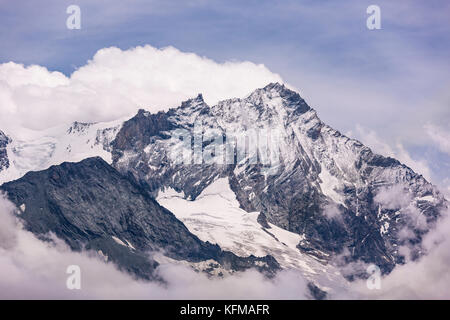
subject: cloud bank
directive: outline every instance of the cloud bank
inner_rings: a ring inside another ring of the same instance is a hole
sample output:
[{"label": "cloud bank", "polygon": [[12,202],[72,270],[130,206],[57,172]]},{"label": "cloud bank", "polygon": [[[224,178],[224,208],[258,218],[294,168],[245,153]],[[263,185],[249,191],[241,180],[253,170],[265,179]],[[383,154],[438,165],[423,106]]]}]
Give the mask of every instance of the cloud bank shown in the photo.
[{"label": "cloud bank", "polygon": [[433,143],[443,152],[449,155],[450,155],[450,131],[446,131],[446,130],[438,126],[434,125],[430,123],[427,123],[424,127],[426,132],[430,138]]},{"label": "cloud bank", "polygon": [[450,218],[448,210],[438,223],[437,228],[426,235],[422,243],[427,254],[417,261],[408,261],[406,264],[398,266],[388,275],[381,279],[381,286],[380,290],[368,290],[365,281],[359,281],[353,284],[350,290],[341,295],[342,298],[383,299],[450,299],[450,239],[448,236],[450,228]]},{"label": "cloud bank", "polygon": [[[158,269],[159,273],[169,283],[165,285],[140,281],[120,271],[111,263],[105,263],[101,256],[93,252],[73,252],[60,240],[53,236],[53,243],[40,241],[32,233],[25,231],[16,217],[12,214],[14,207],[11,203],[0,196],[0,264],[0,299],[305,299],[310,297],[307,288],[307,282],[298,271],[283,271],[274,279],[268,280],[256,271],[249,271],[218,279],[210,279],[206,275],[197,273],[185,266],[170,264],[162,264]],[[66,272],[69,265],[78,265],[81,270],[81,290],[69,290],[66,285],[69,276]]]},{"label": "cloud bank", "polygon": [[144,108],[150,111],[166,110],[170,107],[176,107],[182,101],[202,93],[206,102],[210,104],[232,97],[242,97],[254,90],[271,82],[283,82],[280,76],[270,71],[263,65],[250,62],[231,62],[219,63],[192,53],[182,52],[172,47],[160,49],[147,45],[125,50],[112,47],[99,50],[90,61],[67,77],[59,72],[52,72],[41,66],[26,66],[12,62],[0,64],[0,127],[5,131],[18,127],[33,129],[44,129],[63,123],[77,120],[89,122],[114,120],[131,115],[139,108]]},{"label": "cloud bank", "polygon": [[[274,279],[268,280],[256,271],[249,271],[218,279],[197,273],[185,266],[170,264],[162,264],[158,269],[161,276],[168,281],[166,285],[140,281],[120,271],[111,263],[105,263],[101,256],[93,252],[73,252],[59,239],[52,237],[53,242],[43,242],[22,227],[20,220],[13,215],[14,205],[0,196],[0,275],[0,299],[310,299],[311,295],[307,289],[308,282],[299,272],[292,270],[281,271]],[[424,237],[423,244],[427,254],[417,261],[407,261],[406,265],[397,266],[389,275],[382,277],[380,290],[369,290],[364,279],[347,284],[328,284],[329,299],[450,299],[450,239],[447,234],[450,229],[450,217],[447,211],[435,229]],[[66,272],[68,265],[79,265],[81,270],[81,290],[68,290],[66,284],[69,276]],[[366,270],[367,265],[363,264],[346,266],[350,269]]]}]

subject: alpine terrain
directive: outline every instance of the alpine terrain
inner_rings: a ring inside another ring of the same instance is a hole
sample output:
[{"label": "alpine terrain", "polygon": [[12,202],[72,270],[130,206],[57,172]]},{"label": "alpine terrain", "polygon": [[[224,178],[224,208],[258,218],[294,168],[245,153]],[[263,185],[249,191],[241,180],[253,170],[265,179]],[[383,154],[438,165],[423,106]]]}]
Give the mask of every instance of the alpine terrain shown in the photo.
[{"label": "alpine terrain", "polygon": [[271,278],[280,269],[296,269],[311,281],[311,293],[314,298],[323,298],[333,285],[358,276],[358,269],[348,273],[346,265],[354,261],[377,265],[383,273],[388,273],[405,260],[401,247],[410,247],[414,259],[425,253],[421,245],[422,237],[437,223],[439,212],[449,205],[440,192],[422,176],[395,159],[376,154],[358,141],[349,138],[323,123],[299,94],[278,83],[272,83],[243,98],[232,98],[211,106],[204,102],[201,94],[166,112],[151,113],[142,109],[133,117],[108,123],[74,123],[18,138],[14,132],[0,132],[0,188],[17,207],[17,216],[24,221],[25,227],[47,242],[49,231],[62,239],[74,250],[94,250],[128,272],[148,280],[160,280],[155,270],[162,260],[185,264],[214,276],[220,276],[254,267]]}]

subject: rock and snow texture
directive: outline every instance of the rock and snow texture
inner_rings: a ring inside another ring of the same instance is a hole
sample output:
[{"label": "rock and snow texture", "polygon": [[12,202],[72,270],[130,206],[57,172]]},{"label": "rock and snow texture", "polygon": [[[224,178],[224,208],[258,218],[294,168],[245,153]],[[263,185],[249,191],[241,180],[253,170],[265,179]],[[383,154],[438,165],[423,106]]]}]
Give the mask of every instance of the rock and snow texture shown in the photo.
[{"label": "rock and snow texture", "polygon": [[157,262],[151,257],[151,253],[160,251],[173,260],[196,264],[214,260],[217,264],[230,271],[242,271],[253,268],[272,276],[280,267],[273,257],[267,256],[256,257],[252,256],[239,257],[230,252],[222,250],[219,246],[202,241],[188,230],[185,225],[169,211],[158,204],[149,194],[146,188],[137,185],[131,177],[122,175],[98,156],[75,163],[66,162],[42,171],[28,173],[20,179],[3,184],[0,188],[16,206],[24,209],[20,216],[26,229],[45,239],[52,234],[63,240],[73,250],[79,251],[83,249],[92,250],[100,254],[105,260],[112,261],[122,269],[129,272],[142,279],[157,280],[159,276],[156,271]]},{"label": "rock and snow texture", "polygon": [[[30,171],[37,171],[46,169],[53,165],[61,164],[66,161],[77,162],[90,157],[99,156],[109,163],[111,163],[111,149],[110,144],[114,139],[120,128],[124,119],[107,123],[85,123],[75,122],[70,125],[63,125],[43,131],[21,131],[19,135],[11,135],[7,144],[2,149],[2,134],[0,131],[0,184],[20,178],[26,173]],[[2,168],[2,150],[4,150],[4,157],[9,165]]]},{"label": "rock and snow texture", "polygon": [[[255,91],[246,97],[229,99],[212,106],[206,104],[201,95],[182,103],[180,107],[155,114],[142,110],[129,120],[110,123],[86,124],[78,123],[20,137],[12,133],[0,134],[0,184],[21,177],[28,171],[40,170],[65,161],[77,162],[87,157],[100,156],[125,175],[131,174],[137,182],[145,186],[182,220],[203,240],[215,242],[237,254],[273,252],[283,267],[298,266],[306,275],[318,272],[323,266],[318,261],[326,263],[335,255],[348,252],[347,261],[359,260],[377,264],[385,273],[404,260],[399,248],[406,245],[413,254],[420,254],[422,236],[433,226],[441,209],[447,205],[442,195],[420,175],[393,159],[374,154],[369,148],[326,125],[298,94],[277,83],[273,83]],[[231,161],[216,161],[229,155],[227,145],[237,146],[242,137],[248,138],[246,152],[232,147]],[[190,148],[200,135],[200,160]],[[180,157],[173,157],[174,151],[188,156],[193,161],[180,163]],[[180,132],[194,139],[187,144],[180,137]],[[261,217],[272,228],[263,228],[257,217]],[[257,131],[257,143],[246,134]],[[130,239],[120,239],[126,246]],[[224,189],[224,180],[230,185]],[[269,163],[260,160],[270,158]]]},{"label": "rock and snow texture", "polygon": [[[243,99],[229,99],[212,106],[207,105],[200,96],[184,102],[177,108],[155,114],[140,110],[137,115],[124,123],[112,145],[113,165],[121,171],[133,174],[138,181],[149,184],[156,196],[160,189],[170,188],[182,193],[186,200],[194,200],[214,181],[222,177],[228,177],[240,207],[247,212],[260,212],[274,225],[297,234],[301,237],[297,247],[303,252],[321,259],[327,259],[334,254],[349,252],[349,259],[378,264],[387,273],[404,258],[398,250],[399,246],[410,246],[415,255],[419,253],[421,237],[432,226],[446,202],[438,190],[422,177],[396,160],[375,154],[360,142],[347,137],[323,123],[312,108],[296,93],[279,84],[275,83],[255,91]],[[234,149],[231,165],[227,160],[227,142],[236,147],[239,139],[253,130],[263,134],[255,140],[247,140],[247,150]],[[270,147],[269,157],[277,156],[276,162],[262,163],[264,145],[267,140]],[[384,193],[397,193],[396,197],[409,200],[404,203],[393,203]],[[200,135],[202,139],[200,145],[200,161],[196,158],[195,139]],[[178,151],[178,158],[172,155]]]},{"label": "rock and snow texture", "polygon": [[247,212],[239,207],[239,203],[229,185],[228,178],[219,178],[207,187],[194,201],[186,200],[183,195],[170,188],[159,194],[157,201],[169,210],[188,227],[188,229],[202,240],[219,245],[222,249],[231,251],[239,256],[244,257],[251,255],[260,256],[272,255],[283,268],[300,270],[305,278],[318,284],[323,289],[327,289],[327,283],[345,283],[337,269],[301,252],[296,248],[302,237],[297,234],[288,231],[269,223],[269,228],[264,228],[257,220],[259,212]]},{"label": "rock and snow texture", "polygon": [[10,138],[1,131],[0,132],[0,171],[8,169],[9,165],[9,160],[7,156],[7,149],[6,151],[7,146],[10,142]]}]

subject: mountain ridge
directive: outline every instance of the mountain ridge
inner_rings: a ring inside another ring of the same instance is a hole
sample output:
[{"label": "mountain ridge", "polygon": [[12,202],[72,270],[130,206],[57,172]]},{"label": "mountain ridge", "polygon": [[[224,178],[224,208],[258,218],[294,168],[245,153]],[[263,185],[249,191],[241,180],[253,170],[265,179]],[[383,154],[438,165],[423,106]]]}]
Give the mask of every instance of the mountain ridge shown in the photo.
[{"label": "mountain ridge", "polygon": [[188,261],[194,264],[205,261],[211,261],[206,267],[211,271],[217,269],[240,271],[253,267],[270,276],[279,269],[277,261],[269,256],[259,258],[251,256],[245,258],[239,257],[230,252],[224,251],[216,244],[201,241],[194,235],[168,210],[157,203],[142,185],[137,185],[131,177],[124,176],[99,157],[85,159],[76,163],[65,162],[42,171],[29,172],[17,180],[3,184],[0,188],[17,207],[17,215],[24,223],[25,228],[45,240],[50,232],[66,242],[72,250],[79,251],[86,249],[93,250],[115,263],[121,268],[141,278],[148,280],[155,280],[159,278],[156,272],[158,264],[148,253],[161,251],[169,258]]},{"label": "mountain ridge", "polygon": [[[105,129],[114,132],[97,145],[109,162],[124,175],[132,175],[140,186],[148,185],[152,197],[156,198],[161,191],[171,188],[193,201],[210,185],[220,178],[227,177],[241,208],[248,212],[259,212],[262,220],[303,236],[297,247],[300,251],[328,264],[334,256],[347,252],[347,260],[378,264],[385,274],[405,259],[398,249],[403,246],[410,246],[417,257],[422,249],[420,245],[422,236],[431,229],[439,216],[439,211],[448,204],[439,191],[424,178],[396,159],[376,154],[359,141],[347,137],[321,121],[317,114],[298,93],[279,83],[272,83],[256,90],[245,97],[228,99],[211,106],[206,104],[201,95],[183,102],[179,107],[154,113],[140,109],[135,116],[112,127],[99,125],[87,141],[94,141]],[[259,160],[264,150],[259,147],[247,154],[235,150],[232,157],[233,163],[218,164],[214,163],[195,163],[195,151],[189,150],[194,156],[189,164],[177,163],[169,153],[178,148],[185,150],[176,133],[181,130],[195,139],[199,127],[201,131],[201,154],[210,153],[212,149],[219,150],[219,155],[224,156],[215,139],[214,132],[219,132],[225,142],[234,140],[254,129],[270,134],[275,133],[281,137],[276,146],[279,150],[280,163],[252,163],[255,157]],[[385,195],[394,189],[409,201],[399,204]],[[261,228],[268,230],[267,224],[262,223]]]},{"label": "mountain ridge", "polygon": [[[315,110],[309,107],[299,94],[277,83],[256,90],[245,98],[224,100],[211,107],[198,97],[184,102],[177,108],[158,113],[158,118],[168,125],[141,142],[141,148],[134,145],[123,145],[113,148],[113,163],[119,170],[131,172],[138,180],[151,182],[156,195],[160,189],[169,187],[184,193],[187,198],[193,200],[215,179],[225,176],[229,176],[232,189],[236,194],[242,208],[249,212],[261,211],[269,221],[287,230],[306,235],[306,240],[298,245],[300,249],[321,258],[340,252],[345,248],[351,248],[353,258],[375,263],[387,273],[403,259],[398,253],[397,247],[420,241],[423,232],[411,222],[397,225],[396,212],[373,202],[382,189],[405,183],[405,192],[418,199],[429,197],[435,199],[418,210],[426,216],[426,224],[432,225],[439,215],[439,207],[445,205],[445,200],[436,188],[411,169],[394,159],[378,155],[358,141],[347,137],[324,123],[319,119]],[[195,140],[195,122],[201,122],[203,139],[202,152],[214,144],[214,139],[206,137],[208,131],[219,130],[225,135],[227,130],[238,136],[255,127],[276,131],[283,136],[280,144],[282,161],[277,174],[269,175],[263,173],[261,165],[249,163],[253,156],[258,155],[259,149],[252,155],[243,158],[241,162],[229,165],[201,164],[174,164],[167,151],[180,146],[170,138],[175,130],[181,129],[190,131]],[[132,118],[125,123],[116,139],[120,139],[139,122],[140,126],[147,121],[149,128],[154,120],[154,115],[147,113],[138,119]],[[328,204],[336,206],[344,221],[327,218],[323,210]],[[407,241],[398,240],[399,228],[410,228],[415,235]],[[387,222],[381,219],[389,220],[390,230],[384,230]],[[409,215],[403,211],[404,220],[410,219]]]}]

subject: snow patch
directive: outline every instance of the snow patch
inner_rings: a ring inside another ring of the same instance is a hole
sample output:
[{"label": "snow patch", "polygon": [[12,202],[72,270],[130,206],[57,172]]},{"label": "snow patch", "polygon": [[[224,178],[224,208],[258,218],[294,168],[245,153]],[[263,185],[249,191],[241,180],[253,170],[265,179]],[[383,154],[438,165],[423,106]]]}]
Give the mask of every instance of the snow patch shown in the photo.
[{"label": "snow patch", "polygon": [[[261,257],[268,255],[273,255],[283,268],[300,270],[306,277],[312,280],[319,276],[338,278],[332,266],[325,266],[313,258],[300,252],[297,246],[304,237],[270,224],[271,228],[266,230],[257,222],[258,212],[247,212],[240,208],[236,196],[230,187],[228,178],[220,178],[207,187],[194,201],[185,200],[181,194],[169,188],[159,193],[157,200],[160,204],[168,209],[187,226],[189,230],[203,240],[220,245],[224,250],[228,250],[239,256],[246,257],[250,255]],[[328,270],[324,275],[322,271],[323,267]]]},{"label": "snow patch", "polygon": [[10,181],[18,179],[30,171],[38,171],[47,169],[53,165],[58,165],[67,161],[74,162],[78,162],[86,158],[99,156],[111,165],[112,157],[110,151],[110,144],[114,139],[125,119],[121,119],[112,122],[102,123],[83,123],[75,122],[70,125],[63,125],[45,130],[41,131],[25,130],[12,137],[12,142],[7,145],[7,155],[10,162],[10,167],[0,172],[0,184]]},{"label": "snow patch", "polygon": [[118,238],[114,236],[112,236],[113,240],[117,243],[123,246],[128,247],[123,241]]}]

